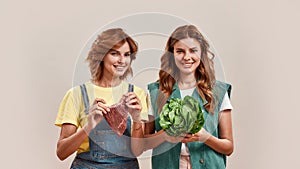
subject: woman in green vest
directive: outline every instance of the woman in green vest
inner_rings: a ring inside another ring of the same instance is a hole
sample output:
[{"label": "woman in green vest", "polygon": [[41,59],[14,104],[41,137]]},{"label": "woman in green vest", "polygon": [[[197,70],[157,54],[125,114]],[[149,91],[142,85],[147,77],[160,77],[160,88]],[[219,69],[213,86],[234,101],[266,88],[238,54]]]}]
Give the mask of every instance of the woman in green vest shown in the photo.
[{"label": "woman in green vest", "polygon": [[[196,27],[192,25],[186,25],[177,28],[169,38],[166,45],[165,52],[161,58],[161,69],[159,73],[159,80],[148,85],[148,89],[150,94],[152,109],[155,120],[152,124],[155,132],[148,134],[149,130],[151,131],[151,123],[147,125],[145,135],[140,137],[147,138],[135,146],[141,151],[153,148],[152,161],[152,168],[157,169],[163,169],[168,168],[172,169],[187,168],[199,169],[197,168],[219,169],[226,168],[226,157],[233,153],[233,142],[231,112],[232,108],[229,98],[231,89],[231,85],[216,80],[215,75],[213,62],[214,54],[210,51],[208,42]],[[159,115],[164,104],[171,98],[182,98],[189,94],[198,101],[203,111],[205,120],[203,128],[197,134],[189,134],[178,137],[173,137],[166,134],[162,129],[159,123]]]}]

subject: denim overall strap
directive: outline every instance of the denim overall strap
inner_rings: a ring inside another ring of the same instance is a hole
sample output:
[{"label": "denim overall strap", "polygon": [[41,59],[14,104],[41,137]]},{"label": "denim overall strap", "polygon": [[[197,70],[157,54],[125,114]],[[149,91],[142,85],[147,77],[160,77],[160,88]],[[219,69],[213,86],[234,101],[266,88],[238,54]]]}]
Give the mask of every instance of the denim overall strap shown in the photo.
[{"label": "denim overall strap", "polygon": [[[138,169],[139,165],[136,158],[131,152],[130,135],[131,137],[131,120],[129,116],[126,123],[127,127],[123,135],[119,137],[113,131],[108,124],[104,118],[94,129],[93,129],[89,135],[89,142],[90,152],[86,152],[78,154],[72,164],[71,169],[88,169],[93,168],[97,169],[112,168],[116,169],[120,168],[129,169]],[[87,94],[86,88],[84,84],[80,86],[84,103],[85,108],[85,112],[88,113],[89,100]],[[128,92],[133,91],[134,86],[130,83],[128,87]]]},{"label": "denim overall strap", "polygon": [[87,115],[88,113],[89,103],[89,99],[87,93],[86,87],[85,84],[81,84],[83,85],[80,85],[82,96],[83,102],[84,100],[84,107],[85,109],[84,110]]},{"label": "denim overall strap", "polygon": [[134,85],[133,84],[129,84],[128,87],[128,92],[133,92],[134,90]]}]

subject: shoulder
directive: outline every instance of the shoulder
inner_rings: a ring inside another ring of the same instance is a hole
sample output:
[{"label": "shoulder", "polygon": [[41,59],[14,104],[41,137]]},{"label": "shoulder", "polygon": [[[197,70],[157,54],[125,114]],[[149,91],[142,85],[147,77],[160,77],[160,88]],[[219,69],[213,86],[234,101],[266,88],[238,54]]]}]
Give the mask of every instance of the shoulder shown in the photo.
[{"label": "shoulder", "polygon": [[80,90],[80,87],[79,86],[75,86],[71,88],[66,92],[65,97],[67,96],[70,97],[74,97],[79,94]]},{"label": "shoulder", "polygon": [[157,81],[152,83],[151,83],[147,85],[149,91],[156,90],[160,89],[159,88],[159,82]]},{"label": "shoulder", "polygon": [[217,80],[216,81],[215,86],[223,88],[227,88],[231,87],[231,84]]},{"label": "shoulder", "polygon": [[90,82],[86,82],[82,84],[80,85],[75,86],[69,89],[66,93],[65,97],[67,97],[77,99],[81,98],[82,93],[81,95],[82,90],[81,92],[81,87],[79,86],[83,86],[83,84],[86,86],[87,90],[88,90],[88,89],[93,87],[93,84]]},{"label": "shoulder", "polygon": [[146,94],[145,90],[141,88],[138,86],[134,85],[134,92],[139,95],[146,95]]},{"label": "shoulder", "polygon": [[230,95],[232,87],[232,85],[228,83],[219,81],[217,80],[215,84],[213,89],[215,93],[216,92],[222,92],[222,91],[226,93],[227,92],[230,97]]}]

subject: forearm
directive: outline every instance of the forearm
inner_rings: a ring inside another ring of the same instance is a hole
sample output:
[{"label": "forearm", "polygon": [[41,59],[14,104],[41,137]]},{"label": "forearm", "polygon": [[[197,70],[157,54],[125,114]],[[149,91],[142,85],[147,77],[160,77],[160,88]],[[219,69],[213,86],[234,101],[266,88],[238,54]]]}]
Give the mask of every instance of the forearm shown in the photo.
[{"label": "forearm", "polygon": [[151,134],[145,135],[144,144],[144,151],[146,150],[155,148],[161,144],[166,141],[164,134],[165,134],[163,130],[160,131],[153,134]]},{"label": "forearm", "polygon": [[228,156],[232,154],[233,150],[233,141],[228,139],[223,139],[217,138],[213,136],[210,136],[204,143],[211,148],[216,151],[222,154],[224,154]]},{"label": "forearm", "polygon": [[207,145],[216,151],[223,154],[228,155],[228,156],[232,154],[234,147],[232,131],[232,125],[231,114],[231,110],[225,110],[221,112],[219,116],[219,138],[212,136],[208,137],[208,138],[205,142],[206,146]]},{"label": "forearm", "polygon": [[85,139],[88,137],[88,133],[91,131],[86,128],[85,127],[83,128],[78,130],[77,132],[70,136],[65,138],[60,139],[57,144],[57,155],[61,161],[65,159],[75,152],[77,151],[77,150]]},{"label": "forearm", "polygon": [[131,143],[131,147],[132,153],[136,156],[138,156],[143,153],[144,147],[144,140],[143,123],[139,122],[135,122],[135,120],[132,125],[132,130]]},{"label": "forearm", "polygon": [[133,125],[132,130],[131,145],[132,153],[136,156],[138,156],[144,152],[142,151],[144,151],[155,148],[156,147],[163,143],[165,140],[164,134],[163,131],[158,132],[153,134],[148,134],[144,135],[141,124],[138,124],[134,122]]}]

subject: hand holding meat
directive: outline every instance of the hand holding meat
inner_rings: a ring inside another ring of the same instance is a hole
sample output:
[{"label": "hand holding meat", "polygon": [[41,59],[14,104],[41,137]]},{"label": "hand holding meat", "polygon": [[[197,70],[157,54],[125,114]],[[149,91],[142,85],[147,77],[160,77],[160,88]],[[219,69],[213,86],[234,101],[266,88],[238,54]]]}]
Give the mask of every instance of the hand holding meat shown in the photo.
[{"label": "hand holding meat", "polygon": [[134,92],[131,92],[124,94],[123,97],[124,100],[123,100],[127,108],[127,109],[131,116],[134,122],[135,121],[140,121],[140,113],[142,109],[141,101],[140,100]]},{"label": "hand holding meat", "polygon": [[109,108],[105,106],[106,101],[100,98],[96,98],[93,103],[89,108],[89,112],[88,119],[85,129],[88,131],[89,131],[95,128],[98,123],[103,119],[103,115],[108,113],[110,110]]}]

